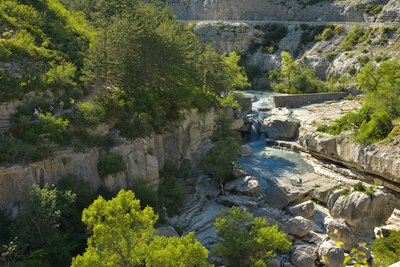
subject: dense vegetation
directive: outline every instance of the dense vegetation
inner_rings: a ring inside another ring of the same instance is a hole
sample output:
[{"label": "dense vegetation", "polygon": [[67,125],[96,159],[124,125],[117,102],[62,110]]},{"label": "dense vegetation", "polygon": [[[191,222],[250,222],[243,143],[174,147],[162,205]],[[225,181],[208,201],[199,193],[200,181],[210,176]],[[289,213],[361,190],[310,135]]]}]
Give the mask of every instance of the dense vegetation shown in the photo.
[{"label": "dense vegetation", "polygon": [[268,266],[268,263],[276,256],[278,251],[282,252],[290,249],[291,243],[286,238],[286,234],[279,231],[277,225],[269,226],[266,220],[260,217],[253,218],[253,215],[247,211],[240,209],[236,207],[232,207],[229,211],[220,213],[214,222],[217,232],[223,240],[217,242],[214,252],[217,255],[226,257],[230,262],[230,266]]},{"label": "dense vegetation", "polygon": [[373,242],[372,247],[372,251],[374,255],[375,263],[379,266],[388,266],[397,262],[400,261],[400,231],[392,231],[388,237],[379,238]]},{"label": "dense vegetation", "polygon": [[279,70],[271,71],[269,76],[272,82],[272,89],[277,92],[293,94],[310,93],[320,92],[325,90],[325,85],[323,81],[317,77],[314,70],[303,63],[298,62],[293,60],[289,52],[283,51],[281,55],[282,58],[281,62],[281,66]]},{"label": "dense vegetation", "polygon": [[[83,11],[92,26],[88,26],[81,14],[68,11],[55,0],[25,1],[6,0],[0,3],[1,17],[0,28],[4,33],[0,43],[0,69],[2,82],[0,92],[5,94],[0,100],[21,97],[29,91],[41,91],[42,95],[24,101],[12,120],[13,124],[9,133],[0,135],[0,151],[4,151],[0,157],[0,163],[30,162],[47,158],[58,146],[73,145],[78,151],[93,146],[106,148],[116,142],[107,136],[97,136],[86,133],[88,129],[104,122],[114,126],[123,137],[132,138],[143,137],[162,132],[169,123],[180,118],[182,109],[197,107],[200,111],[226,104],[232,104],[232,98],[221,99],[222,92],[247,86],[247,81],[242,69],[237,64],[239,56],[234,53],[230,55],[220,55],[209,45],[203,45],[188,25],[177,22],[171,10],[157,3],[146,4],[139,1],[63,1],[72,10]],[[35,108],[42,110],[40,120],[32,121],[32,115]],[[81,96],[88,94],[90,102],[78,102]],[[19,95],[15,82],[25,87]]]},{"label": "dense vegetation", "polygon": [[140,201],[136,199],[133,192],[121,190],[116,197],[109,201],[107,201],[101,197],[94,201],[83,213],[83,222],[85,223],[90,234],[88,241],[88,246],[84,254],[78,256],[73,259],[72,266],[177,266],[209,266],[207,259],[208,252],[199,242],[194,239],[194,232],[182,237],[169,237],[157,236],[154,227],[158,217],[150,206],[141,209]]},{"label": "dense vegetation", "polygon": [[365,66],[360,73],[356,75],[356,82],[360,89],[365,93],[363,106],[359,111],[349,113],[337,120],[332,124],[328,126],[325,125],[319,126],[318,130],[332,134],[338,134],[344,131],[350,130],[354,132],[354,140],[359,143],[368,144],[377,142],[387,137],[391,132],[393,123],[400,115],[400,109],[398,104],[400,100],[400,80],[399,78],[400,64],[398,59],[381,62],[377,68],[370,63]]},{"label": "dense vegetation", "polygon": [[[140,1],[61,1],[68,9],[56,0],[6,0],[0,2],[0,103],[22,99],[17,113],[12,116],[10,131],[0,134],[0,163],[27,163],[48,158],[54,151],[68,146],[83,152],[89,147],[99,147],[98,173],[103,178],[125,170],[127,166],[121,156],[111,153],[110,148],[127,138],[132,139],[162,132],[172,123],[180,119],[184,109],[196,108],[203,113],[211,107],[238,106],[229,91],[247,86],[247,79],[238,65],[239,54],[220,55],[210,45],[202,44],[188,25],[177,22],[171,10],[154,1],[147,3]],[[27,266],[70,266],[72,257],[84,251],[87,234],[91,234],[86,252],[74,259],[73,266],[105,266],[104,257],[127,266],[131,263],[150,266],[173,265],[178,266],[207,266],[207,250],[195,241],[193,233],[181,238],[154,237],[154,225],[159,217],[161,223],[165,215],[173,215],[179,212],[186,196],[183,180],[191,175],[189,164],[183,163],[179,166],[166,162],[158,192],[154,190],[155,185],[140,179],[130,188],[136,193],[122,192],[111,202],[99,197],[84,213],[83,220],[88,229],[80,221],[81,213],[99,194],[110,200],[112,193],[101,187],[98,192],[90,193],[89,186],[82,180],[90,177],[65,177],[55,186],[43,185],[32,189],[26,202],[22,204],[20,217],[13,223],[2,217],[0,223],[2,227],[0,261],[6,265]],[[101,124],[114,128],[117,135],[98,135],[88,133]],[[106,241],[112,242],[122,232],[129,240],[114,250],[108,249]],[[143,222],[143,227],[131,228],[132,224]],[[136,250],[132,251],[132,244],[137,242]],[[102,250],[95,249],[92,244],[100,246]],[[135,252],[146,250],[145,255]],[[96,232],[100,228],[109,232]]]},{"label": "dense vegetation", "polygon": [[213,176],[214,179],[219,183],[221,187],[221,191],[223,191],[223,184],[227,181],[232,178],[233,168],[233,163],[240,155],[240,147],[239,143],[240,137],[236,131],[232,129],[232,119],[228,115],[223,113],[219,118],[216,123],[216,127],[211,138],[211,140],[214,144],[213,148],[207,156],[202,159],[201,163],[201,167]]},{"label": "dense vegetation", "polygon": [[60,96],[65,93],[70,94],[75,90],[79,74],[83,68],[84,52],[88,48],[92,31],[82,16],[68,11],[59,3],[55,0],[28,1],[3,0],[0,4],[0,76],[1,80],[0,87],[0,102],[11,99],[20,98],[28,92],[37,91],[51,93]]}]

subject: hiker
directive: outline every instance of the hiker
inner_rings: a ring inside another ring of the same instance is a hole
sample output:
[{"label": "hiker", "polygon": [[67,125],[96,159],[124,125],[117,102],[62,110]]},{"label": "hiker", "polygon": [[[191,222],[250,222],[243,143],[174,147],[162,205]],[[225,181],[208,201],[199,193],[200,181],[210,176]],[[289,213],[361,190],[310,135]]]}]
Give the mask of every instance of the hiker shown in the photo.
[{"label": "hiker", "polygon": [[34,111],[33,116],[35,120],[39,119],[39,110],[35,108]]}]

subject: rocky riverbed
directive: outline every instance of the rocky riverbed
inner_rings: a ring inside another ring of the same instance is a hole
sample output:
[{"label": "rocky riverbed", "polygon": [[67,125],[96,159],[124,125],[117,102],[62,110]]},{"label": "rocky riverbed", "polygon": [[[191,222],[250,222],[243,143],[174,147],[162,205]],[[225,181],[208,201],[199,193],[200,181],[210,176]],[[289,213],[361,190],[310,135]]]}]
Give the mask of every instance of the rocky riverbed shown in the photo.
[{"label": "rocky riverbed", "polygon": [[[366,253],[367,259],[371,258],[368,248],[359,247],[360,242],[370,243],[375,237],[377,231],[385,235],[392,231],[400,228],[400,200],[399,195],[383,186],[376,185],[372,188],[373,194],[368,194],[353,189],[357,177],[362,173],[315,158],[307,145],[306,137],[311,133],[317,136],[323,135],[314,132],[319,123],[327,123],[350,111],[358,109],[361,104],[357,101],[344,101],[340,102],[320,104],[292,110],[284,109],[272,109],[262,116],[259,132],[271,139],[245,144],[242,150],[243,155],[235,171],[235,179],[225,185],[225,194],[220,194],[219,185],[204,173],[192,182],[191,193],[183,213],[170,219],[170,224],[184,233],[194,231],[198,240],[211,250],[219,239],[212,223],[220,211],[226,210],[232,206],[237,206],[250,211],[256,216],[264,217],[271,224],[277,224],[281,230],[287,232],[289,240],[294,243],[290,252],[280,256],[272,262],[273,266],[295,266],[300,267],[325,266],[329,260],[329,266],[342,266],[344,258],[354,246]],[[224,264],[224,259],[213,257],[209,260],[219,266]],[[338,241],[344,242],[342,246],[337,246]],[[272,145],[281,147],[276,149],[266,144]],[[371,184],[363,183],[367,189]]]}]

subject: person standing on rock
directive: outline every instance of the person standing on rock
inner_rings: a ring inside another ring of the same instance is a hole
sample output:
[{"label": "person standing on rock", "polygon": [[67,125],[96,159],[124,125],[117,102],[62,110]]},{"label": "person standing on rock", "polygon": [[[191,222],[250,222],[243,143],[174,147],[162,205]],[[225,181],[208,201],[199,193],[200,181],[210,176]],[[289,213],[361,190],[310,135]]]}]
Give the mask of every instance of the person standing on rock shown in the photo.
[{"label": "person standing on rock", "polygon": [[39,110],[35,108],[34,111],[33,116],[36,121],[39,117]]}]

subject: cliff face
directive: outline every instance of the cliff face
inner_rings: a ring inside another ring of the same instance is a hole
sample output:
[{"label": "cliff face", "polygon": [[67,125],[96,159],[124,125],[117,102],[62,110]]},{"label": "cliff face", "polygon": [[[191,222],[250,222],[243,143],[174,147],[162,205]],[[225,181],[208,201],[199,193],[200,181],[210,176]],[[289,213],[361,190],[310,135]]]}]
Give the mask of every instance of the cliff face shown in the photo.
[{"label": "cliff face", "polygon": [[361,145],[353,142],[350,133],[345,133],[335,137],[325,135],[321,135],[314,132],[308,132],[301,136],[298,142],[311,153],[320,157],[334,161],[356,169],[362,172],[368,173],[379,176],[385,179],[384,184],[387,187],[399,191],[400,189],[400,150],[398,146],[391,146],[378,144],[376,145]]},{"label": "cliff face", "polygon": [[179,19],[186,20],[241,20],[286,21],[354,21],[362,22],[366,20],[363,10],[363,5],[368,2],[375,2],[385,3],[388,1],[362,1],[361,5],[357,5],[350,1],[336,1],[326,0],[319,1],[301,0],[289,0],[285,1],[277,0],[205,0],[167,0],[166,2],[172,7]]},{"label": "cliff face", "polygon": [[[378,181],[383,183],[383,185],[396,191],[400,192],[400,148],[398,139],[394,139],[389,141],[376,144],[368,145],[357,144],[352,139],[351,132],[345,132],[337,136],[334,136],[316,131],[318,125],[329,123],[349,112],[356,110],[361,106],[359,101],[353,100],[351,101],[347,100],[345,101],[319,104],[315,104],[292,110],[288,110],[283,114],[285,109],[273,111],[271,113],[270,119],[265,121],[266,125],[272,120],[279,120],[283,116],[289,119],[294,119],[300,123],[299,134],[297,142],[301,147],[301,149],[317,157],[329,160],[354,169],[365,174],[370,174],[373,176],[363,175],[364,178],[373,179],[379,177],[383,178]],[[287,119],[286,128],[281,131],[286,132],[293,126]]]},{"label": "cliff face", "polygon": [[111,149],[111,151],[122,156],[127,165],[127,171],[108,176],[104,179],[100,178],[97,169],[97,163],[100,153],[98,149],[90,149],[82,153],[66,150],[57,152],[53,157],[46,160],[26,165],[16,165],[5,167],[0,167],[0,209],[4,209],[11,215],[18,210],[18,203],[23,201],[31,185],[35,184],[44,185],[45,183],[54,184],[61,178],[69,174],[73,174],[89,183],[92,189],[96,190],[102,185],[108,189],[114,191],[131,186],[135,179],[142,178],[158,183],[159,171],[164,166],[164,162],[168,160],[176,163],[181,160],[188,159],[196,163],[200,157],[209,151],[211,145],[209,139],[214,127],[214,121],[218,114],[214,111],[202,114],[193,110],[186,113],[184,119],[171,128],[171,130],[161,135],[154,135],[148,138],[138,139],[131,141],[125,141],[121,144]]}]

